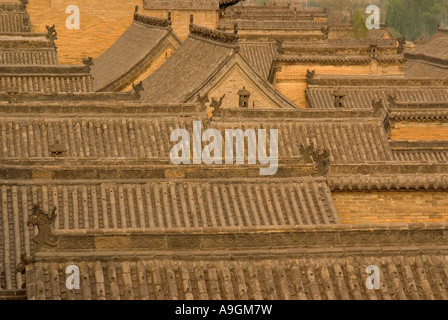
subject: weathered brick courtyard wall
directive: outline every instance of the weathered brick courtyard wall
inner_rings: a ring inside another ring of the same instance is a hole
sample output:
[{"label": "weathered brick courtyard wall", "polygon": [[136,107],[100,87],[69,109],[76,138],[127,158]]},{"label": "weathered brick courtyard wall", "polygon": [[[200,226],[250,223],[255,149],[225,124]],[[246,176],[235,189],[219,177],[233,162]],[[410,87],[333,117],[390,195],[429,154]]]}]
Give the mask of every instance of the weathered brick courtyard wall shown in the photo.
[{"label": "weathered brick courtyard wall", "polygon": [[[56,43],[58,50],[59,62],[63,64],[80,64],[83,57],[91,56],[95,58],[102,54],[105,50],[111,46],[133,21],[133,16],[136,5],[142,6],[142,0],[108,0],[104,1],[96,0],[30,0],[27,8],[30,16],[32,32],[46,32],[45,26],[55,24],[58,35],[58,39]],[[66,8],[70,5],[76,5],[80,10],[80,29],[74,29],[70,30],[66,28],[66,20],[71,15],[66,13]]]},{"label": "weathered brick courtyard wall", "polygon": [[[45,26],[55,24],[58,35],[57,45],[59,56],[59,62],[63,64],[80,64],[82,58],[89,56],[96,58],[113,44],[132,22],[136,4],[139,6],[139,12],[156,17],[168,18],[168,10],[143,10],[143,0],[108,0],[104,1],[96,0],[30,0],[27,8],[30,16],[32,32],[46,32]],[[194,22],[199,25],[212,28],[217,27],[218,11],[192,10],[172,10],[173,29],[182,40],[188,38],[190,14],[194,14]],[[66,8],[70,5],[76,5],[80,10],[80,29],[66,29],[66,21],[70,14],[66,12]]]},{"label": "weathered brick courtyard wall", "polygon": [[399,122],[393,124],[391,132],[391,140],[408,140],[412,141],[423,140],[448,140],[448,123],[426,123],[404,122]]},{"label": "weathered brick courtyard wall", "polygon": [[443,222],[448,220],[448,192],[422,191],[394,191],[376,192],[363,191],[359,192],[333,192],[333,196],[337,210],[343,224],[365,223],[408,223],[431,222]]}]

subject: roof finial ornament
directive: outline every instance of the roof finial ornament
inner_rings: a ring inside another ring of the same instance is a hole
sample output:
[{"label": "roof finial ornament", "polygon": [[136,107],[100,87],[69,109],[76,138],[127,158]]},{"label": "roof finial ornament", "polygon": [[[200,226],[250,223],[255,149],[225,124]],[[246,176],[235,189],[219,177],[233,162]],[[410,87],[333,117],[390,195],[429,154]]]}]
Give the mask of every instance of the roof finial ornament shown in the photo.
[{"label": "roof finial ornament", "polygon": [[311,70],[307,69],[307,73],[306,76],[308,81],[313,80],[315,75],[315,70],[309,71]]},{"label": "roof finial ornament", "polygon": [[133,96],[137,99],[140,99],[141,95],[141,92],[144,91],[143,82],[141,81],[135,85],[136,84],[132,83],[132,92]]},{"label": "roof finial ornament", "polygon": [[56,246],[57,242],[57,238],[51,231],[50,227],[55,221],[57,214],[55,213],[57,209],[55,206],[52,211],[48,213],[46,213],[41,209],[39,205],[35,204],[33,207],[33,212],[28,221],[27,225],[32,225],[38,227],[38,234],[32,239],[36,244],[37,249],[43,248],[47,248]]},{"label": "roof finial ornament", "polygon": [[28,0],[20,0],[21,4],[21,8],[24,9],[25,9],[27,4],[28,4]]},{"label": "roof finial ornament", "polygon": [[190,26],[194,24],[194,15],[192,14],[190,14]]},{"label": "roof finial ornament", "polygon": [[330,29],[328,25],[327,27],[321,29],[321,30],[323,34],[323,40],[328,40],[329,36]]},{"label": "roof finial ornament", "polygon": [[47,32],[46,37],[48,39],[52,42],[55,43],[53,42],[59,38],[57,38],[57,34],[54,23],[53,26],[49,27],[51,26],[46,25]]},{"label": "roof finial ornament", "polygon": [[90,71],[92,69],[90,68],[94,65],[93,58],[91,57],[87,57],[89,58],[84,58],[82,59],[82,63],[88,67]]}]

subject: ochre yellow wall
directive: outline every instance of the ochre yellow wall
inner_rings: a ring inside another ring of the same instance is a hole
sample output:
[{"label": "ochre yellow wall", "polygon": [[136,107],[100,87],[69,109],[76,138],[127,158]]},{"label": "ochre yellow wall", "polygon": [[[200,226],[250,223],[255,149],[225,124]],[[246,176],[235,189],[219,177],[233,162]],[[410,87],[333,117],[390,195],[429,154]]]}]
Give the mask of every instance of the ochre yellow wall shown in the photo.
[{"label": "ochre yellow wall", "polygon": [[[58,35],[58,39],[56,43],[58,50],[59,62],[65,64],[81,64],[81,59],[88,56],[97,57],[113,44],[132,22],[136,4],[142,7],[142,0],[105,0],[101,1],[97,0],[30,0],[27,8],[30,16],[32,32],[46,32],[45,26],[55,24]],[[70,30],[66,28],[66,19],[71,15],[65,13],[66,9],[70,5],[75,5],[79,7],[80,11],[80,30]]]},{"label": "ochre yellow wall", "polygon": [[441,123],[425,122],[421,123],[415,122],[399,122],[397,123],[393,123],[391,133],[391,140],[407,140],[411,141],[424,140],[448,140],[448,123]]},{"label": "ochre yellow wall", "polygon": [[399,191],[375,192],[364,191],[360,192],[333,192],[333,196],[337,210],[343,224],[370,223],[406,223],[429,222],[448,222],[448,192],[422,191]]},{"label": "ochre yellow wall", "polygon": [[[58,35],[57,45],[59,56],[59,62],[65,64],[80,64],[82,58],[89,56],[96,58],[112,45],[133,21],[135,6],[139,4],[139,12],[150,16],[167,18],[169,10],[143,10],[143,0],[69,0],[30,0],[27,8],[30,16],[32,32],[46,32],[45,26],[55,24]],[[190,14],[194,14],[194,23],[205,27],[216,28],[218,19],[218,11],[171,10],[172,14],[173,28],[177,35],[183,40],[188,37],[189,31]],[[70,14],[65,13],[68,5],[77,5],[80,10],[80,29],[70,30],[66,28],[66,21]]]}]

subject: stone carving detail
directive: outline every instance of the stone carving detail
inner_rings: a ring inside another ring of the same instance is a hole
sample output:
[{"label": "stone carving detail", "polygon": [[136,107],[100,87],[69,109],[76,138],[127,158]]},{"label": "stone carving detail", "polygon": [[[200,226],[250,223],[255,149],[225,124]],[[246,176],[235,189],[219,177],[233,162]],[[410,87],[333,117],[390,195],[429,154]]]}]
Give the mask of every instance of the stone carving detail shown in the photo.
[{"label": "stone carving detail", "polygon": [[34,258],[30,256],[27,255],[26,252],[22,252],[21,255],[20,260],[18,264],[15,269],[16,273],[20,273],[23,276],[22,281],[22,289],[25,289],[26,287],[26,280],[25,276],[26,266],[31,264],[34,262]]},{"label": "stone carving detail", "polygon": [[84,58],[82,59],[82,63],[88,67],[90,71],[92,69],[90,68],[94,65],[93,58],[91,57],[87,57],[89,58]]},{"label": "stone carving detail", "polygon": [[53,42],[59,38],[57,38],[57,34],[54,23],[53,26],[46,26],[47,32],[46,38]]},{"label": "stone carving detail", "polygon": [[389,94],[387,98],[388,100],[389,107],[391,108],[396,106],[396,95],[392,94]]},{"label": "stone carving detail", "polygon": [[141,95],[141,92],[144,91],[143,83],[141,80],[139,83],[135,85],[133,82],[132,87],[132,92],[133,96],[137,99],[140,99]]},{"label": "stone carving detail", "polygon": [[326,28],[322,28],[321,30],[323,34],[323,40],[328,40],[330,29],[328,26]]},{"label": "stone carving detail", "polygon": [[26,9],[27,3],[28,5],[28,0],[20,0],[21,4],[21,8],[24,9]]},{"label": "stone carving detail", "polygon": [[302,153],[303,159],[307,164],[315,164],[317,172],[322,175],[326,175],[328,173],[330,164],[330,154],[328,149],[319,149],[313,144],[306,145],[302,143],[300,146],[300,152]]},{"label": "stone carving detail", "polygon": [[309,71],[311,70],[307,69],[307,73],[306,76],[308,81],[313,80],[315,75],[315,70]]},{"label": "stone carving detail", "polygon": [[202,107],[207,108],[207,105],[205,104],[209,103],[209,99],[208,94],[205,94],[205,95],[201,97],[199,93],[198,94],[198,101],[201,105]]},{"label": "stone carving detail", "polygon": [[402,54],[404,51],[404,46],[406,43],[406,37],[402,37],[397,39],[398,41],[397,54]]},{"label": "stone carving detail", "polygon": [[383,101],[382,99],[373,99],[372,102],[373,110],[373,115],[374,117],[378,117],[382,115],[382,111],[384,110],[384,106]]},{"label": "stone carving detail", "polygon": [[191,15],[190,20],[190,34],[197,35],[211,40],[234,44],[238,41],[238,33],[237,24],[234,25],[234,33],[229,33],[222,31],[207,28],[203,27],[193,24],[193,15]]},{"label": "stone carving detail", "polygon": [[276,43],[277,53],[280,54],[285,54],[285,49],[283,47],[283,40],[280,39],[276,39]]},{"label": "stone carving detail", "polygon": [[33,207],[33,212],[28,221],[27,225],[32,225],[38,227],[38,231],[37,235],[32,239],[36,243],[37,249],[43,248],[47,248],[56,246],[57,242],[57,236],[53,235],[50,227],[55,221],[57,215],[56,212],[57,208],[55,207],[50,213],[46,213],[41,209],[39,205],[35,204]]},{"label": "stone carving detail", "polygon": [[171,16],[171,12],[168,13],[168,17],[167,19],[155,17],[151,17],[141,14],[138,13],[138,6],[136,6],[136,10],[134,16],[134,21],[140,22],[148,25],[162,28],[166,28],[171,29],[172,23]]}]

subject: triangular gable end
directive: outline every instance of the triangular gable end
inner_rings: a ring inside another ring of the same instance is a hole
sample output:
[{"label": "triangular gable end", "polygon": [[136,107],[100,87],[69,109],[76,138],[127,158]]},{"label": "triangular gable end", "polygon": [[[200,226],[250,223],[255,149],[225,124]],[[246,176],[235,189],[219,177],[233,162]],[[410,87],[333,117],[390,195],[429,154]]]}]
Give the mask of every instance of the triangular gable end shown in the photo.
[{"label": "triangular gable end", "polygon": [[185,102],[194,102],[198,100],[198,96],[202,97],[208,96],[210,101],[214,98],[219,101],[225,95],[220,108],[239,108],[240,102],[239,92],[246,89],[250,94],[249,100],[247,108],[252,109],[275,109],[284,108],[293,109],[298,107],[295,104],[285,97],[279,92],[269,83],[261,78],[250,66],[240,54],[235,54],[226,64],[222,66],[214,76],[210,78],[197,90],[189,96]]}]

